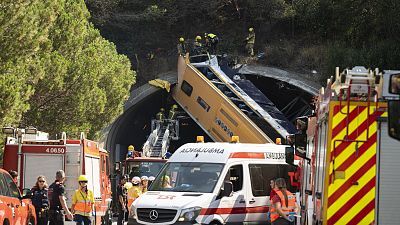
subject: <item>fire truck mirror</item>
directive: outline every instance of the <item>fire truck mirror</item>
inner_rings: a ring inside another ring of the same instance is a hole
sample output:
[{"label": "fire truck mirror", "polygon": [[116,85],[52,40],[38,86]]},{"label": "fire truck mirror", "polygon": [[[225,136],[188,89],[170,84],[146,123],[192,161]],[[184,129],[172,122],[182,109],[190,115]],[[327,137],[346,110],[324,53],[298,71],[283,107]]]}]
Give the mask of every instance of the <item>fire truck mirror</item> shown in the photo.
[{"label": "fire truck mirror", "polygon": [[302,158],[306,158],[306,154],[307,140],[307,135],[305,134],[295,134],[295,155],[300,157]]},{"label": "fire truck mirror", "polygon": [[394,94],[400,94],[400,74],[395,74],[390,76],[389,93]]},{"label": "fire truck mirror", "polygon": [[224,197],[230,197],[233,191],[233,186],[232,182],[228,181],[225,181],[223,187],[223,189],[221,191],[221,196]]},{"label": "fire truck mirror", "polygon": [[294,165],[294,148],[292,147],[286,147],[285,150],[285,162],[290,165]]},{"label": "fire truck mirror", "polygon": [[307,131],[308,125],[308,117],[304,117],[306,116],[302,117],[298,117],[296,120],[296,127],[297,133],[304,133],[304,135]]},{"label": "fire truck mirror", "polygon": [[388,116],[389,124],[388,122],[389,127],[389,131],[388,132],[391,137],[396,139],[399,140],[400,140],[400,100],[391,100],[389,101],[388,102]]}]

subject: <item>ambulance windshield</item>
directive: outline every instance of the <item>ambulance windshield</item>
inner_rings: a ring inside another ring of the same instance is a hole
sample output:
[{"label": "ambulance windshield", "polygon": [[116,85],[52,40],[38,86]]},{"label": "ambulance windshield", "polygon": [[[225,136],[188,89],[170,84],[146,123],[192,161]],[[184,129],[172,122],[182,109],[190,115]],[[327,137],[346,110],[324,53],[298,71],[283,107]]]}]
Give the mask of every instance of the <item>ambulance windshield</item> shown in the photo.
[{"label": "ambulance windshield", "polygon": [[161,191],[184,192],[189,192],[210,193],[213,191],[216,184],[223,168],[225,164],[207,163],[192,163],[181,162],[179,163],[167,163],[166,165],[158,175],[154,182],[151,185],[149,189],[151,191]]}]

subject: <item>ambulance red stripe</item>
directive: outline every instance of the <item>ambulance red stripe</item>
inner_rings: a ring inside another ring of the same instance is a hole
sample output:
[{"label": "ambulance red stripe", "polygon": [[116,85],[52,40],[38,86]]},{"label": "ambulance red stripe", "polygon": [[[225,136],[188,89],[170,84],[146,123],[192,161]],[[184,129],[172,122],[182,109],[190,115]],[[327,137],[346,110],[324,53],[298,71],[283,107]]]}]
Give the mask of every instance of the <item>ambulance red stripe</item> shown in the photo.
[{"label": "ambulance red stripe", "polygon": [[234,152],[232,153],[231,153],[229,158],[246,158],[261,159],[265,159],[265,157],[264,153],[252,152]]},{"label": "ambulance red stripe", "polygon": [[204,208],[200,211],[200,215],[204,215],[223,214],[240,214],[259,213],[266,213],[269,211],[269,207],[265,206],[260,206],[256,207],[243,207],[223,208]]}]

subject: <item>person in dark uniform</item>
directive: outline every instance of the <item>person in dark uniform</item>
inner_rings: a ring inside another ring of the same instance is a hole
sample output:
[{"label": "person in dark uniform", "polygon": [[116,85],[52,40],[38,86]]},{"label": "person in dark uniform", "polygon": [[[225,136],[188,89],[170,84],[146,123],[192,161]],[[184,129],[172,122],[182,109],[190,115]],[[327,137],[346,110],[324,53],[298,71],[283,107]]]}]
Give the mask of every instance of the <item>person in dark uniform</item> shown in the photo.
[{"label": "person in dark uniform", "polygon": [[65,179],[65,174],[63,170],[60,170],[56,172],[56,180],[49,186],[48,195],[50,204],[49,215],[49,221],[50,221],[49,225],[64,225],[64,211],[68,219],[72,220],[73,219],[73,215],[72,214],[69,210],[66,203],[65,198],[65,188],[63,184],[63,183]]},{"label": "person in dark uniform", "polygon": [[118,218],[117,225],[123,225],[124,223],[124,221],[127,221],[128,213],[127,201],[128,203],[127,195],[127,191],[124,186],[128,179],[128,175],[125,175],[121,178],[120,183],[117,188],[118,203],[117,208],[118,206]]},{"label": "person in dark uniform", "polygon": [[35,208],[37,221],[37,225],[47,225],[48,221],[48,211],[49,207],[48,194],[47,184],[44,176],[40,175],[37,179],[35,186],[31,189],[32,193],[32,204],[33,204]]}]

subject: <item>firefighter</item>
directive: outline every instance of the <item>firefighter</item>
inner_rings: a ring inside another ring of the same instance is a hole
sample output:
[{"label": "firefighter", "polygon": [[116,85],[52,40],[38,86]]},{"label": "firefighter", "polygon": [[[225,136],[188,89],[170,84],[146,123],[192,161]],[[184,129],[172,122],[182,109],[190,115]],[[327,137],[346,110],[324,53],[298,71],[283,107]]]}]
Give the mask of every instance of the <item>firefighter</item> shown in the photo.
[{"label": "firefighter", "polygon": [[179,39],[179,43],[177,44],[178,54],[181,56],[185,56],[186,52],[186,48],[185,41],[183,37],[180,37]]},{"label": "firefighter", "polygon": [[31,189],[32,193],[32,204],[34,205],[36,214],[37,221],[37,225],[47,225],[48,221],[48,215],[49,205],[48,192],[46,180],[44,176],[40,175],[37,179],[35,186]]},{"label": "firefighter", "polygon": [[136,176],[132,178],[132,188],[131,186],[128,190],[127,188],[128,209],[134,201],[142,194],[141,181],[140,177]]},{"label": "firefighter", "polygon": [[178,106],[175,104],[174,104],[169,111],[168,118],[170,120],[172,120],[176,118]]},{"label": "firefighter", "polygon": [[294,225],[294,214],[297,214],[299,208],[296,202],[295,195],[288,191],[286,187],[286,183],[283,178],[279,178],[275,180],[275,184],[276,194],[271,201],[271,205],[270,214],[272,225]]},{"label": "firefighter", "polygon": [[126,183],[128,179],[128,175],[123,175],[121,178],[120,183],[117,188],[118,204],[117,202],[118,212],[118,218],[117,225],[123,225],[127,218],[126,218],[128,214],[127,201],[127,191],[124,186]]},{"label": "firefighter", "polygon": [[203,47],[201,41],[202,40],[201,36],[196,36],[193,46],[193,53],[194,55],[198,55],[202,54]]},{"label": "firefighter", "polygon": [[49,225],[64,225],[64,213],[66,214],[67,218],[71,220],[73,219],[73,215],[72,214],[69,210],[66,203],[65,194],[65,188],[63,183],[65,180],[65,172],[62,170],[60,170],[56,172],[56,180],[49,186],[48,195],[50,204],[49,213]]},{"label": "firefighter", "polygon": [[149,176],[148,183],[148,188],[150,186],[155,179],[155,177],[153,176]]},{"label": "firefighter", "polygon": [[72,199],[72,203],[71,210],[74,215],[74,219],[77,225],[87,225],[91,224],[91,215],[93,211],[94,213],[94,196],[92,191],[87,189],[88,179],[85,175],[81,175],[78,177],[79,187],[75,192],[73,195]]},{"label": "firefighter", "polygon": [[207,49],[207,51],[211,54],[216,54],[217,47],[218,41],[219,43],[219,39],[216,34],[210,33],[205,33],[205,42]]},{"label": "firefighter", "polygon": [[246,39],[246,48],[247,52],[250,56],[254,56],[254,48],[255,40],[255,36],[254,27],[253,29],[252,27],[248,29],[249,33]]},{"label": "firefighter", "polygon": [[163,113],[165,113],[165,109],[164,108],[160,108],[160,110],[156,115],[156,119],[160,121],[161,122],[163,122],[165,118],[165,114]]}]

